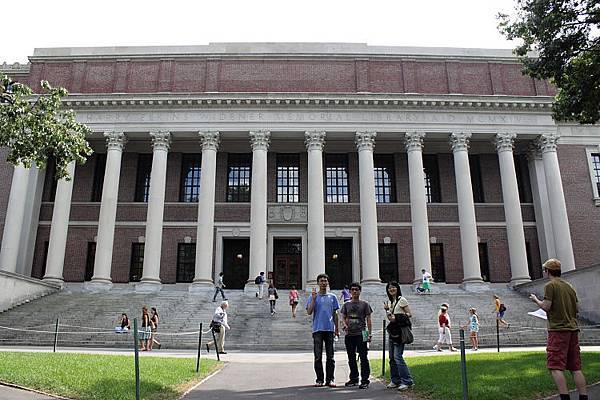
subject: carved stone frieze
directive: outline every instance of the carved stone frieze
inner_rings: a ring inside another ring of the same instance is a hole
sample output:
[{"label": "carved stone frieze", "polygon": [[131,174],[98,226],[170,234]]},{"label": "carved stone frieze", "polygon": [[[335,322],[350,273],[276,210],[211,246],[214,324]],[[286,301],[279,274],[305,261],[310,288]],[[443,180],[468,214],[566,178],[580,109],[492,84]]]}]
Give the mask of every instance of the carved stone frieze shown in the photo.
[{"label": "carved stone frieze", "polygon": [[268,223],[307,223],[308,219],[308,212],[307,205],[296,204],[294,205],[269,205],[267,214],[268,216]]}]

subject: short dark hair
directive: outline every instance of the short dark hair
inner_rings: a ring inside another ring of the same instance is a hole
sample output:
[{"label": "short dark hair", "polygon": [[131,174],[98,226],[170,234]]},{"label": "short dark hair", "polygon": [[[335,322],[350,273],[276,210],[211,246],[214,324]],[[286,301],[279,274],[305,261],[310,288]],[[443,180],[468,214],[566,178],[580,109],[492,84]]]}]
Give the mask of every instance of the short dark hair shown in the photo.
[{"label": "short dark hair", "polygon": [[316,279],[316,280],[318,284],[318,281],[322,278],[324,278],[328,280],[329,282],[329,276],[327,274],[323,273],[322,273],[318,275]]},{"label": "short dark hair", "polygon": [[546,268],[545,269],[550,276],[555,277],[561,277],[561,270],[554,270]]},{"label": "short dark hair", "polygon": [[358,288],[359,291],[363,290],[362,289],[361,285],[357,282],[354,282],[349,285],[350,290],[351,289],[354,288]]}]

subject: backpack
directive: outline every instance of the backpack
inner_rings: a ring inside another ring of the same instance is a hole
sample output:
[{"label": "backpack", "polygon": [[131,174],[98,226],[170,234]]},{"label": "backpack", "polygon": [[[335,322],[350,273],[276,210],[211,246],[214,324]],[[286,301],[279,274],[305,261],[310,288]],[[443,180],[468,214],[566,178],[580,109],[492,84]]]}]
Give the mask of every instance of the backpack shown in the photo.
[{"label": "backpack", "polygon": [[260,275],[256,277],[254,283],[257,284],[261,284],[262,282],[262,278]]},{"label": "backpack", "polygon": [[500,304],[499,308],[499,312],[504,312],[508,309],[506,307],[503,303],[501,304]]}]

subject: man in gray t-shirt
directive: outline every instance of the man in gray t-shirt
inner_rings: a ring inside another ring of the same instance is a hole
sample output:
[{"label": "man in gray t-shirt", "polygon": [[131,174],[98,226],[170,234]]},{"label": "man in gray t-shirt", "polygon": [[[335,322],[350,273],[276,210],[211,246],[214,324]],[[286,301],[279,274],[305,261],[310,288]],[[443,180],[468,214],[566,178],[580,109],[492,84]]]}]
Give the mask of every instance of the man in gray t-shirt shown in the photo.
[{"label": "man in gray t-shirt", "polygon": [[[370,368],[367,356],[368,352],[367,344],[371,339],[372,324],[371,319],[372,309],[366,301],[360,300],[361,286],[359,283],[351,283],[350,288],[351,300],[343,305],[341,309],[343,330],[346,332],[345,343],[350,371],[349,381],[345,383],[345,387],[359,385],[360,389],[367,389],[369,385]],[[356,357],[357,351],[359,355],[361,367],[360,375],[361,379],[359,384],[359,375]]]}]

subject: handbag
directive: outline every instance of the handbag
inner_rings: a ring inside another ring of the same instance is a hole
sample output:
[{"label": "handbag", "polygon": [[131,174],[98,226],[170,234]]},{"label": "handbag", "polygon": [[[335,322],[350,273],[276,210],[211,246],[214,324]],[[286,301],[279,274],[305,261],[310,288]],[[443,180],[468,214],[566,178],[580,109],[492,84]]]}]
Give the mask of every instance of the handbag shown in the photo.
[{"label": "handbag", "polygon": [[414,337],[411,329],[410,326],[402,326],[400,329],[400,342],[403,344],[409,344],[413,343],[414,339]]}]

